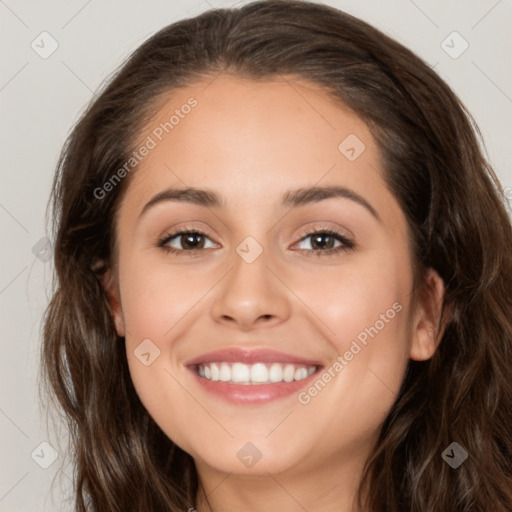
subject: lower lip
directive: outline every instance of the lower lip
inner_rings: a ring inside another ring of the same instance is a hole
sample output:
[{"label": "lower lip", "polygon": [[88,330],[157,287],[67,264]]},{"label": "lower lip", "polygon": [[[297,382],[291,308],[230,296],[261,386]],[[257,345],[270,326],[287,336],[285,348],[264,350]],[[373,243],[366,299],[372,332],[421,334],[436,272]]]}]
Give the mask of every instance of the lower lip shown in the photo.
[{"label": "lower lip", "polygon": [[235,384],[219,381],[212,381],[199,376],[193,369],[189,368],[200,385],[208,392],[214,394],[223,399],[232,403],[239,404],[256,404],[265,403],[292,395],[297,393],[314,379],[320,370],[320,367],[311,375],[301,380],[289,382],[282,381],[278,383],[249,385]]}]

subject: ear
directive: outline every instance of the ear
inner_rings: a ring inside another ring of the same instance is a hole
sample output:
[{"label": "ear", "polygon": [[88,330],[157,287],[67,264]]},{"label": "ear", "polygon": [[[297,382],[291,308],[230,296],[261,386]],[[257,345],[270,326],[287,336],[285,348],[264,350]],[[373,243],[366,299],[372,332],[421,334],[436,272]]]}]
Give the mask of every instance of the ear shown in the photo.
[{"label": "ear", "polygon": [[120,294],[114,274],[110,268],[109,268],[99,277],[107,296],[110,311],[117,333],[120,337],[125,337],[125,327],[120,298]]},{"label": "ear", "polygon": [[441,314],[445,291],[444,283],[442,279],[434,269],[428,269],[415,307],[413,317],[410,352],[410,358],[414,360],[421,361],[430,359],[434,354],[439,344],[444,332],[447,322],[441,318]]}]

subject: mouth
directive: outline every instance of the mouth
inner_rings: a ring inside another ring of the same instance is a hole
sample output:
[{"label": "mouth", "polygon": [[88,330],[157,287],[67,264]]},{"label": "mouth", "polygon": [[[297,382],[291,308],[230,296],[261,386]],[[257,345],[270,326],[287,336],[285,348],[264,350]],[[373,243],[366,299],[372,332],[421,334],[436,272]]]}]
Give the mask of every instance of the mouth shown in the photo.
[{"label": "mouth", "polygon": [[209,353],[189,361],[185,365],[193,375],[197,383],[208,393],[231,403],[240,404],[254,404],[267,402],[286,397],[297,393],[310,382],[323,366],[317,361],[311,361],[280,352],[268,350],[244,350],[232,348]]},{"label": "mouth", "polygon": [[314,373],[317,369],[316,365],[308,366],[277,362],[271,363],[266,363],[260,362],[250,365],[240,362],[214,362],[206,364],[195,365],[195,372],[202,378],[215,382],[219,381],[231,384],[251,385],[274,384],[282,382],[290,382],[303,380]]}]

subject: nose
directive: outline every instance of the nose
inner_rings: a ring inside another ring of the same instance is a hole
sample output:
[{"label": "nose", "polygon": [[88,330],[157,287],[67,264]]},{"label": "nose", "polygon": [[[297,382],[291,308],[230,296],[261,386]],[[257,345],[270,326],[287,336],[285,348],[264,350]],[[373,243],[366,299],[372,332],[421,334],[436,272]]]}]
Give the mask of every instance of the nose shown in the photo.
[{"label": "nose", "polygon": [[212,315],[215,321],[241,330],[248,331],[259,327],[274,326],[286,321],[290,314],[290,292],[284,283],[284,279],[275,269],[268,266],[264,251],[255,261],[249,263],[235,253],[233,266],[226,277],[219,284],[219,288],[211,310]]}]

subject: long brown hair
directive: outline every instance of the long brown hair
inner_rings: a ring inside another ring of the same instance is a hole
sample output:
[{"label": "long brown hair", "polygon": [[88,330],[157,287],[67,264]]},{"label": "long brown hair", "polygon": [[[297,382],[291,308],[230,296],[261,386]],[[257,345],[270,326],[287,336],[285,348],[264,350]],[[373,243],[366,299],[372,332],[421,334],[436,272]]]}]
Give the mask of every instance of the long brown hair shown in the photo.
[{"label": "long brown hair", "polygon": [[[272,0],[251,3],[238,9],[218,9],[166,26],[140,46],[93,100],[69,136],[60,158],[52,191],[54,241],[55,287],[45,317],[42,356],[42,373],[46,400],[51,400],[63,411],[69,430],[78,511],[183,511],[194,506],[199,483],[193,459],[166,437],[141,404],[129,375],[124,344],[117,336],[99,275],[115,261],[115,212],[130,180],[129,174],[100,200],[95,193],[129,160],[142,127],[166,93],[203,78],[225,72],[256,80],[282,76],[298,76],[319,85],[336,101],[351,108],[368,124],[379,146],[387,182],[406,215],[414,243],[414,266],[435,269],[446,283],[445,309],[450,311],[450,319],[438,349],[432,359],[422,362],[410,361],[399,395],[382,428],[380,437],[366,466],[360,488],[361,504],[373,512],[512,511],[512,232],[502,188],[479,148],[480,134],[469,113],[438,75],[409,50],[366,23],[329,6],[294,0]],[[454,440],[468,452],[468,460],[453,470],[440,455]]]}]

